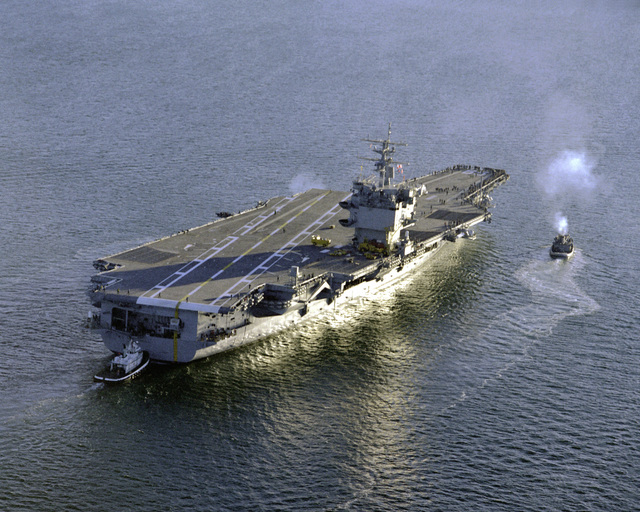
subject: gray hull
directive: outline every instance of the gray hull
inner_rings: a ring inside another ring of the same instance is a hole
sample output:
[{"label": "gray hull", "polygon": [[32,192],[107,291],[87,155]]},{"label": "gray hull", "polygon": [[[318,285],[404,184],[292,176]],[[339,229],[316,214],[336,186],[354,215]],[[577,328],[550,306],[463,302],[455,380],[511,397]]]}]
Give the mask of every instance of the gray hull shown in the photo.
[{"label": "gray hull", "polygon": [[[141,349],[149,353],[151,359],[156,361],[186,363],[245,346],[303,323],[311,321],[319,315],[330,310],[335,310],[346,304],[364,296],[370,296],[393,287],[414,276],[416,269],[423,265],[437,253],[440,247],[436,247],[432,250],[427,252],[404,265],[402,269],[396,268],[370,281],[365,281],[352,287],[332,300],[326,299],[314,300],[306,304],[300,304],[281,314],[267,317],[252,317],[249,323],[231,331],[229,335],[214,343],[199,339],[181,339],[175,341],[171,338],[146,335],[135,338]],[[106,347],[113,352],[121,352],[130,339],[129,334],[113,330],[103,330],[102,335]]]}]

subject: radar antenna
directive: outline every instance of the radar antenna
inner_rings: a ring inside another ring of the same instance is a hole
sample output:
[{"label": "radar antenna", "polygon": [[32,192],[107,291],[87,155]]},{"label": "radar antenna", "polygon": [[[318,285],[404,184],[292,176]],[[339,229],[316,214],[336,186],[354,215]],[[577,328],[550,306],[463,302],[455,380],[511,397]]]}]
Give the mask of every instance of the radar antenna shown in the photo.
[{"label": "radar antenna", "polygon": [[372,143],[371,149],[381,156],[377,158],[360,157],[363,159],[375,162],[375,169],[380,175],[380,186],[382,187],[391,185],[392,180],[395,178],[395,171],[396,165],[408,165],[408,163],[398,162],[394,161],[392,156],[395,152],[395,146],[408,146],[403,142],[391,142],[391,123],[389,123],[388,132],[388,136],[386,140],[372,139],[362,139],[363,141]]}]

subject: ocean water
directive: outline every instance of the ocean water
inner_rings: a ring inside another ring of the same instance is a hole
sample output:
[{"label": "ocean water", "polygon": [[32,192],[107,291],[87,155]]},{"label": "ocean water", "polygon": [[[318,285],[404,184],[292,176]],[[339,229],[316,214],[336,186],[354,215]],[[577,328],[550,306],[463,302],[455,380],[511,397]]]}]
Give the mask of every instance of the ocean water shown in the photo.
[{"label": "ocean water", "polygon": [[[338,2],[192,2],[4,0],[0,16],[0,510],[194,510],[388,511],[407,510],[640,511],[640,376],[638,142],[640,130],[640,4],[632,0],[547,2],[388,0]],[[408,178],[459,163],[505,168],[512,180],[494,192],[493,223],[479,226],[477,240],[448,245],[408,283],[241,350],[185,366],[156,366],[138,380],[114,389],[92,383],[92,377],[110,358],[99,337],[82,326],[90,306],[86,294],[95,259],[213,219],[217,210],[242,210],[261,200],[315,186],[348,190],[369,150],[361,138],[384,136],[391,121],[394,138],[409,143],[401,152]],[[550,260],[547,251],[562,218],[579,248],[571,262]]]}]

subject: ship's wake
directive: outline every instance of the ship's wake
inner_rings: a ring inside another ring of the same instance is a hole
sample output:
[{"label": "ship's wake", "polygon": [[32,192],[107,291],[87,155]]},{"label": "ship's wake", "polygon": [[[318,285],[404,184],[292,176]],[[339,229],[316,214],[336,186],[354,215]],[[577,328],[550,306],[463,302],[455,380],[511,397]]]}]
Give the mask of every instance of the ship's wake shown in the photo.
[{"label": "ship's wake", "polygon": [[572,260],[551,260],[545,252],[528,262],[516,272],[516,277],[530,295],[526,303],[514,306],[496,317],[478,331],[457,341],[449,350],[458,352],[456,365],[467,368],[473,368],[473,377],[461,383],[463,388],[455,392],[457,396],[435,414],[444,414],[476,394],[480,390],[499,381],[515,366],[528,357],[532,348],[552,336],[559,323],[566,318],[591,314],[600,309],[600,305],[579,286],[576,279],[588,262],[581,251],[577,250]]},{"label": "ship's wake", "polygon": [[529,304],[511,309],[504,317],[505,323],[525,335],[550,335],[557,324],[565,318],[571,316],[587,315],[596,311],[600,308],[599,304],[584,291],[576,282],[576,278],[586,263],[582,253],[578,250],[571,261],[561,260],[551,260],[545,255],[539,259],[531,261],[517,272],[516,277],[531,293],[531,300]]}]

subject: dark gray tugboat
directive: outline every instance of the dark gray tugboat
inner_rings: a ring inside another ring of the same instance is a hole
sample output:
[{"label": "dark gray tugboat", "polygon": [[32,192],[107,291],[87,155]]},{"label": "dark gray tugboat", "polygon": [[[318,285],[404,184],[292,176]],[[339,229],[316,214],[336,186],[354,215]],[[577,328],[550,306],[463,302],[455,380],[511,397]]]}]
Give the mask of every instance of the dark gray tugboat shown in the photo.
[{"label": "dark gray tugboat", "polygon": [[552,245],[550,249],[550,256],[553,258],[560,258],[567,259],[571,257],[574,253],[574,244],[571,236],[564,234],[558,234],[555,238]]}]

